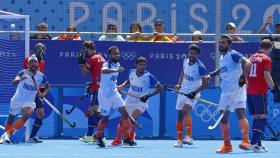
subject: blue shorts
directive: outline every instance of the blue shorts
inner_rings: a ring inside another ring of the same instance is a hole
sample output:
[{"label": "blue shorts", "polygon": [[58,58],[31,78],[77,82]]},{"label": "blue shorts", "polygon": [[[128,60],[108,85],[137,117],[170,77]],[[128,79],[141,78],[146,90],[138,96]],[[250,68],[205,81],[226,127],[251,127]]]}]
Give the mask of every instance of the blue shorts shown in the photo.
[{"label": "blue shorts", "polygon": [[99,105],[98,98],[98,91],[91,91],[90,98],[90,106]]},{"label": "blue shorts", "polygon": [[44,108],[44,103],[43,99],[41,99],[37,96],[39,95],[36,95],[35,100],[36,107],[35,107],[34,111],[38,109],[39,108]]},{"label": "blue shorts", "polygon": [[267,99],[267,94],[257,95],[251,94],[247,94],[247,101],[249,110],[249,114],[251,115],[266,114],[267,114],[267,108],[268,104]]}]

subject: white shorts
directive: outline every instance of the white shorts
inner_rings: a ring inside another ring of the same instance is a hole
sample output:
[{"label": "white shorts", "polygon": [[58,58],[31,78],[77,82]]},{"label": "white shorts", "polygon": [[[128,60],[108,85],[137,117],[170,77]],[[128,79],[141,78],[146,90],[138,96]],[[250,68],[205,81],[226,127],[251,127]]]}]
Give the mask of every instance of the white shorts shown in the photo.
[{"label": "white shorts", "polygon": [[35,102],[15,102],[11,101],[10,104],[9,114],[16,115],[21,114],[21,112],[22,108],[29,107],[31,107],[34,111],[34,109],[36,106]]},{"label": "white shorts", "polygon": [[121,96],[118,92],[117,92],[112,95],[113,96],[107,97],[103,96],[102,93],[99,93],[98,95],[99,109],[100,113],[104,116],[108,116],[110,113],[111,108],[116,109],[125,105],[123,100]]},{"label": "white shorts", "polygon": [[[241,108],[245,108],[246,110],[246,98],[247,100],[246,95],[247,95],[246,92],[246,87],[244,86],[238,90],[237,94],[233,99],[233,101],[229,108],[229,111],[233,112],[236,110],[234,109]],[[217,109],[221,110],[225,110],[227,106],[231,100],[235,92],[234,91],[231,93],[223,93],[222,91],[220,100],[219,104],[219,108]]]},{"label": "white shorts", "polygon": [[144,113],[148,107],[148,103],[146,101],[146,103],[139,101],[135,101],[130,99],[126,99],[125,102],[125,106],[127,110],[130,115],[137,109],[141,111],[141,113]]},{"label": "white shorts", "polygon": [[[176,106],[176,110],[183,110],[183,109],[185,105],[189,105],[193,108],[194,108],[197,102],[197,100],[193,99],[189,99],[189,98],[183,95],[179,94],[178,95]],[[200,93],[199,92],[196,96],[196,98],[199,98],[200,97]]]}]

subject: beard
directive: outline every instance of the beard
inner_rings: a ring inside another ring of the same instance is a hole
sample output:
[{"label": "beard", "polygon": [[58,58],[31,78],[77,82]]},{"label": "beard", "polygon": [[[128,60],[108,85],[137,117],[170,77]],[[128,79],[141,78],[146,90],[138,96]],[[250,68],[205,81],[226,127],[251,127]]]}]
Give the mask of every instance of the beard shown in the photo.
[{"label": "beard", "polygon": [[219,46],[219,51],[222,52],[227,52],[228,48],[225,48],[221,46]]},{"label": "beard", "polygon": [[117,59],[111,58],[111,61],[115,63],[119,62],[120,59]]}]

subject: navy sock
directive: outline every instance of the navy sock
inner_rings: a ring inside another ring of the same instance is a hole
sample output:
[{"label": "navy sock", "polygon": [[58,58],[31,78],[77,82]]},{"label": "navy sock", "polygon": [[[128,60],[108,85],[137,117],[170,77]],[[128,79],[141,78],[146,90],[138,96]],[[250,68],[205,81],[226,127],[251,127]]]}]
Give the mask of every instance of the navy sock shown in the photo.
[{"label": "navy sock", "polygon": [[36,136],[43,123],[42,119],[36,118],[33,124],[32,130],[31,133],[30,138],[32,138]]},{"label": "navy sock", "polygon": [[94,129],[94,114],[93,116],[89,116],[88,119],[88,127],[87,136],[92,136]]},{"label": "navy sock", "polygon": [[263,138],[266,121],[266,118],[262,118],[264,119],[257,119],[256,118],[255,123],[252,129],[253,133],[252,139],[251,140],[251,144],[256,144],[261,145],[261,139]]}]

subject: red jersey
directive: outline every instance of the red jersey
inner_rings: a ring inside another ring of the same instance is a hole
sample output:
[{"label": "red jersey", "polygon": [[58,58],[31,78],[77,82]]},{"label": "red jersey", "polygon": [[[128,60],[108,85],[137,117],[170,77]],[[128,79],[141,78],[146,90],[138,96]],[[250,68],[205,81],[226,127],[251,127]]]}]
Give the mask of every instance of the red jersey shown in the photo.
[{"label": "red jersey", "polygon": [[248,77],[248,81],[247,90],[248,94],[266,94],[268,90],[268,85],[264,77],[264,71],[271,71],[271,59],[266,55],[262,53],[255,53],[248,59],[250,60],[252,64],[250,73]]},{"label": "red jersey", "polygon": [[91,90],[97,91],[99,89],[99,85],[100,81],[101,73],[102,66],[105,61],[105,60],[100,54],[96,54],[94,55],[87,60],[87,65],[89,69],[91,77],[92,82],[90,86]]},{"label": "red jersey", "polygon": [[[43,73],[45,72],[45,61],[44,60],[40,60],[38,70],[39,71]],[[28,67],[28,58],[25,58],[23,66],[24,69],[27,69]]]}]

